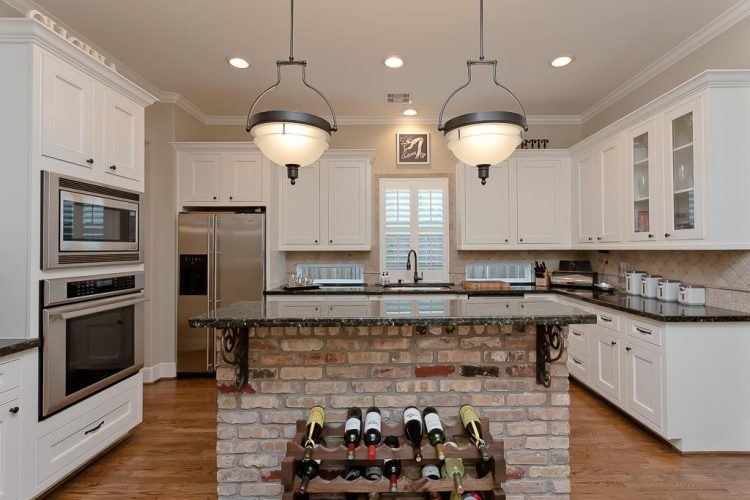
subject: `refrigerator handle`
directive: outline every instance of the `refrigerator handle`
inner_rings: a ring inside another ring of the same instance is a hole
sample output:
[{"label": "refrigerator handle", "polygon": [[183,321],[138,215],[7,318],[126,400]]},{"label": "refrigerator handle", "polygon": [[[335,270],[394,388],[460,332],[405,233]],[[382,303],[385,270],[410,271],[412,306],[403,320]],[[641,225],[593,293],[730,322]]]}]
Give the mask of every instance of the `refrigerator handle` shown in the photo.
[{"label": "refrigerator handle", "polygon": [[[209,256],[209,260],[207,268],[207,287],[208,291],[207,296],[207,310],[208,314],[214,314],[213,302],[212,298],[216,291],[211,288],[212,284],[213,272],[212,266],[215,261],[216,257],[213,251],[212,241],[214,238],[215,231],[214,216],[210,215],[207,220],[207,247]],[[212,364],[210,358],[211,355],[210,342],[213,332],[211,328],[206,328],[205,332],[206,336],[206,367],[208,372],[212,371]]]},{"label": "refrigerator handle", "polygon": [[215,216],[215,222],[213,234],[214,260],[213,264],[214,264],[213,276],[214,282],[213,281],[214,291],[214,307],[218,308],[221,301],[219,296],[218,281],[218,271],[219,267],[218,262],[220,254],[220,251],[218,247],[218,234],[220,230],[220,222],[221,220],[219,216]]}]

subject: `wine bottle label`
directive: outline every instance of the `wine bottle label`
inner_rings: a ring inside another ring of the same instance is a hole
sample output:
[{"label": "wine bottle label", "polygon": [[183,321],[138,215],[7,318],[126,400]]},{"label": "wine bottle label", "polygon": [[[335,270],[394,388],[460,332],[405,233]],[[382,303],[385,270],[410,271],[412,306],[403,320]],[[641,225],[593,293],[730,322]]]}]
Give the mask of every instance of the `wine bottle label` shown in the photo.
[{"label": "wine bottle label", "polygon": [[426,477],[436,479],[434,478],[440,479],[440,469],[436,465],[432,464],[427,464],[422,469],[422,477]]},{"label": "wine bottle label", "polygon": [[404,410],[403,417],[405,423],[414,420],[420,421],[421,423],[421,418],[420,413],[418,409],[413,407],[411,407]]},{"label": "wine bottle label", "polygon": [[473,407],[469,405],[464,405],[460,408],[459,415],[464,426],[464,427],[468,426],[470,422],[475,421],[480,421]]},{"label": "wine bottle label", "polygon": [[347,473],[345,477],[346,481],[351,481],[363,476],[365,472],[364,469],[360,468],[351,468]]},{"label": "wine bottle label", "polygon": [[365,420],[365,429],[369,430],[370,429],[374,429],[380,432],[381,430],[381,415],[375,412],[367,413]]},{"label": "wine bottle label", "polygon": [[425,415],[424,419],[427,429],[428,433],[434,429],[438,429],[443,430],[439,415],[436,413],[432,413]]},{"label": "wine bottle label", "polygon": [[347,420],[345,424],[345,432],[347,432],[351,430],[355,430],[359,431],[361,426],[361,422],[359,418],[353,417]]}]

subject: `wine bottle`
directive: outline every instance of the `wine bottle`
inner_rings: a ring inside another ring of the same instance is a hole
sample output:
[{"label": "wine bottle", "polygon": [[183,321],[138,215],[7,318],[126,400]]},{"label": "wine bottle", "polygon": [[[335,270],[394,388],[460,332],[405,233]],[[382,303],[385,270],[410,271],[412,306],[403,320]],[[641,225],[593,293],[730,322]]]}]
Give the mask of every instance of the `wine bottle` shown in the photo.
[{"label": "wine bottle", "polygon": [[301,444],[305,449],[303,460],[308,461],[312,456],[314,447],[318,445],[320,440],[325,420],[325,409],[319,406],[314,406],[310,411],[308,417],[305,432]]},{"label": "wine bottle", "polygon": [[[437,465],[431,464],[426,464],[421,471],[421,477],[436,480],[440,480],[441,476],[440,470]],[[427,496],[432,500],[440,500],[440,495],[438,492],[430,491]]]},{"label": "wine bottle", "polygon": [[376,465],[372,465],[367,467],[365,471],[365,475],[366,479],[375,481],[380,479],[383,475],[383,471],[381,467]]},{"label": "wine bottle", "polygon": [[419,462],[422,460],[421,451],[421,445],[423,437],[423,430],[422,421],[419,410],[415,406],[410,406],[404,410],[403,415],[405,434],[414,451],[416,461]]},{"label": "wine bottle", "polygon": [[465,471],[462,460],[459,458],[447,458],[443,466],[445,476],[453,479],[455,487],[454,491],[459,495],[464,493],[464,488],[462,483],[462,479],[465,473]]},{"label": "wine bottle", "polygon": [[[396,493],[398,490],[398,479],[401,474],[401,459],[391,458],[384,461],[383,473],[390,479],[390,486],[391,492]],[[398,438],[395,436],[387,436],[385,439],[385,444],[392,450],[398,449],[400,445]]]},{"label": "wine bottle", "polygon": [[372,461],[375,460],[376,448],[380,443],[381,439],[381,417],[380,410],[376,407],[370,407],[367,411],[365,416],[364,435],[364,442],[368,449],[368,460]]},{"label": "wine bottle", "polygon": [[482,500],[482,498],[480,494],[476,492],[467,492],[461,497],[462,499],[463,500]]},{"label": "wine bottle", "polygon": [[[348,481],[353,481],[361,477],[365,476],[365,468],[360,466],[350,467],[343,478]],[[357,500],[359,497],[359,493],[345,493],[345,500]]]},{"label": "wine bottle", "polygon": [[298,474],[302,480],[298,489],[298,493],[305,494],[310,480],[314,478],[318,475],[319,471],[320,460],[306,460],[298,463]]},{"label": "wine bottle", "polygon": [[358,446],[361,440],[362,412],[360,408],[356,407],[353,407],[348,410],[345,426],[344,442],[346,443],[348,448],[347,455],[347,460],[353,460],[356,447]]},{"label": "wine bottle", "polygon": [[467,404],[460,406],[459,415],[465,430],[472,443],[476,446],[480,453],[483,461],[487,461],[491,458],[488,452],[486,443],[483,438],[483,430],[478,416],[473,406]]},{"label": "wine bottle", "polygon": [[424,422],[427,433],[428,440],[432,446],[434,446],[439,460],[445,460],[443,445],[445,442],[445,436],[440,419],[436,409],[433,407],[426,407],[423,413]]}]

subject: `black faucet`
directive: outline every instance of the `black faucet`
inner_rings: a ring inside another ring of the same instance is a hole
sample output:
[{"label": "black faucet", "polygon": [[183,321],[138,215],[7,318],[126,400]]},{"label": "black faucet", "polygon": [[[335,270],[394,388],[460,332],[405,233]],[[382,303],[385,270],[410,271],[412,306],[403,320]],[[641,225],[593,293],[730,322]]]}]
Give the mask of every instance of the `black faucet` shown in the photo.
[{"label": "black faucet", "polygon": [[411,255],[414,254],[414,277],[413,275],[414,284],[418,284],[423,278],[418,273],[418,259],[417,252],[413,249],[411,249],[408,254],[407,257],[406,270],[411,270]]}]

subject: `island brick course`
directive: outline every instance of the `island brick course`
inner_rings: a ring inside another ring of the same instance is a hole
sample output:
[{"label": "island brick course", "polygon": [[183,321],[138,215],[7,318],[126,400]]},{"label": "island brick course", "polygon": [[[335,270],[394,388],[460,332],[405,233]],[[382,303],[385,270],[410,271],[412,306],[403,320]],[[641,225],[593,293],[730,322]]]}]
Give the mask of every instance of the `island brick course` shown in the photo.
[{"label": "island brick course", "polygon": [[247,387],[238,390],[233,387],[234,370],[221,362],[216,374],[219,385],[217,431],[217,495],[222,498],[281,498],[280,467],[288,440],[295,435],[295,421],[306,418],[308,407],[318,404],[326,408],[328,422],[344,422],[348,406],[379,405],[386,420],[399,420],[404,406],[437,406],[444,421],[456,421],[460,404],[469,403],[490,420],[489,431],[493,437],[504,441],[508,480],[503,485],[509,500],[570,497],[568,381],[565,355],[553,365],[551,386],[548,390],[535,381],[535,327],[497,326],[460,326],[450,331],[440,327],[430,327],[424,334],[411,327],[374,327],[256,328],[250,330],[250,379]]}]

